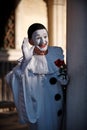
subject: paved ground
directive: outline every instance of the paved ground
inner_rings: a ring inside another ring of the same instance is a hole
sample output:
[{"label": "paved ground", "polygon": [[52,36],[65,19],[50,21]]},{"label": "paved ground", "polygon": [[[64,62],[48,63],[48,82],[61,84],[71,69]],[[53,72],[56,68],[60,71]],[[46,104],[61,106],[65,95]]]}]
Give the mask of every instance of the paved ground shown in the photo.
[{"label": "paved ground", "polygon": [[25,125],[20,125],[18,121],[18,117],[17,112],[2,112],[4,113],[0,113],[0,130],[28,130],[27,126]]}]

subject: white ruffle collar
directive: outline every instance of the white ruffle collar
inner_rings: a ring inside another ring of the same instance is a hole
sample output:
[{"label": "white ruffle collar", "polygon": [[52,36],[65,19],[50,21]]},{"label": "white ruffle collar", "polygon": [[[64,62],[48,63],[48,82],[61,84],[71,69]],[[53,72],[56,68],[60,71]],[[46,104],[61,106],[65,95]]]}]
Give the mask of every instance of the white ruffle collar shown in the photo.
[{"label": "white ruffle collar", "polygon": [[37,74],[51,74],[56,72],[57,70],[58,72],[58,67],[56,66],[54,62],[58,59],[62,59],[63,57],[62,53],[61,55],[59,49],[60,48],[50,47],[48,49],[48,54],[46,55],[33,55],[30,61],[27,66],[27,69],[31,72]]}]

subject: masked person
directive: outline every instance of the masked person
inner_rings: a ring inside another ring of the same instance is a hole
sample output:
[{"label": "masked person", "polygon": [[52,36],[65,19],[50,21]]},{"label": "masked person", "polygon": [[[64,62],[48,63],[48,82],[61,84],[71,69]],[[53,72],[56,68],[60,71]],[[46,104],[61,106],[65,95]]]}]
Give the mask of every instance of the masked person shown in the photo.
[{"label": "masked person", "polygon": [[[18,64],[11,72],[7,74],[6,79],[9,85],[11,86],[14,98],[14,100],[19,116],[20,122],[23,123],[29,124],[29,130],[60,130],[61,128],[63,116],[63,100],[64,102],[63,95],[63,85],[67,85],[68,81],[68,80],[65,68],[64,58],[63,51],[61,47],[49,46],[48,43],[49,43],[48,38],[48,34],[47,30],[44,25],[43,25],[39,23],[33,23],[28,29],[28,38],[24,38],[22,46],[23,57],[21,61]],[[29,42],[32,46],[30,49],[29,46]]]}]

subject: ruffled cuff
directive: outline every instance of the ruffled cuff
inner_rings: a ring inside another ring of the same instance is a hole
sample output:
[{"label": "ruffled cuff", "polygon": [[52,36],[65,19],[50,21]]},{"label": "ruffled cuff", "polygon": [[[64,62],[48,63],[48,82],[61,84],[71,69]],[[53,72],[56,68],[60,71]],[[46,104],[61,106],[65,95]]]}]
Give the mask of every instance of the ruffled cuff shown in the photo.
[{"label": "ruffled cuff", "polygon": [[59,81],[61,85],[67,85],[69,82],[69,78],[66,74],[66,78],[64,75],[62,75],[58,77],[58,81]]}]

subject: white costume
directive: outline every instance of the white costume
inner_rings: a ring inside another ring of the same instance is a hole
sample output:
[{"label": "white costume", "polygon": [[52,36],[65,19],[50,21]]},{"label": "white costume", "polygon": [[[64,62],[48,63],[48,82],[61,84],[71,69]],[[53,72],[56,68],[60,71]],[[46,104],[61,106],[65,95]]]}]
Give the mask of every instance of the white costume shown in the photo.
[{"label": "white costume", "polygon": [[[14,97],[15,105],[16,105],[20,120],[21,123],[29,123],[30,125],[30,129],[28,130],[60,130],[62,124],[63,110],[63,92],[61,84],[64,82],[62,78],[61,82],[60,84],[60,80],[58,76],[59,74],[59,68],[55,65],[55,61],[58,59],[63,60],[64,58],[62,49],[58,47],[48,47],[48,53],[45,55],[31,55],[31,57],[27,60],[29,61],[24,60],[15,67],[6,77],[8,82],[12,88],[12,90]],[[31,51],[33,48],[32,46]],[[66,80],[66,82],[65,85],[67,82]]]}]

